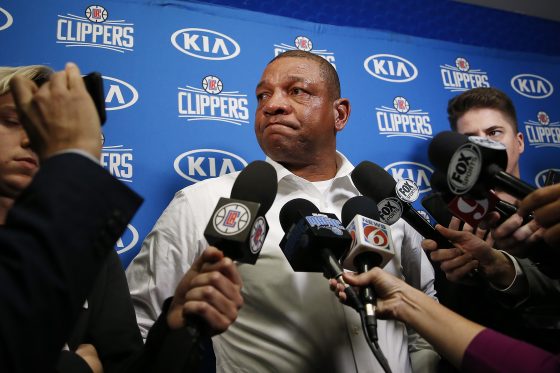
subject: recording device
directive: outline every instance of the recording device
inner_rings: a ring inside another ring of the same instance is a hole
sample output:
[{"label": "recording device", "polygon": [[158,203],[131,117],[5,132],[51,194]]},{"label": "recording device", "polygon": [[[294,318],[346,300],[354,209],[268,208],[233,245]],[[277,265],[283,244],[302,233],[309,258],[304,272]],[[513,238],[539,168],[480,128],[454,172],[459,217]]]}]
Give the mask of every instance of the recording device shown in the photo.
[{"label": "recording device", "polygon": [[502,170],[507,166],[507,154],[505,146],[501,143],[483,137],[473,136],[466,136],[452,131],[444,131],[435,136],[429,146],[428,155],[431,162],[437,169],[446,175],[449,190],[456,195],[468,194],[476,198],[484,197],[489,189],[498,188],[519,199],[523,198],[536,188]]},{"label": "recording device", "polygon": [[98,72],[91,72],[83,77],[86,88],[90,95],[93,100],[95,106],[98,113],[101,125],[103,125],[106,121],[106,115],[105,100],[102,75]]},{"label": "recording device", "polygon": [[319,212],[318,208],[308,200],[298,198],[285,203],[280,212],[280,222],[285,234],[280,243],[280,247],[295,272],[322,272],[327,279],[334,278],[340,283],[344,285],[347,298],[347,304],[358,311],[363,310],[363,306],[354,290],[345,283],[342,277],[343,270],[339,263],[339,259],[348,248],[352,240],[351,236],[344,228],[341,223],[334,214]]},{"label": "recording device", "polygon": [[[393,258],[395,251],[392,243],[390,226],[378,221],[379,217],[376,201],[364,196],[357,196],[349,199],[342,208],[342,221],[352,238],[352,244],[341,260],[344,268],[353,271],[364,273],[375,267],[383,267]],[[375,314],[376,295],[373,286],[365,286],[360,289],[360,296],[365,308],[365,320],[370,339],[377,340],[377,324]]]},{"label": "recording device", "polygon": [[393,224],[397,219],[384,220],[385,211],[389,211],[392,217],[395,211],[400,209],[402,218],[424,237],[436,241],[441,248],[449,248],[454,246],[415,210],[410,203],[397,199],[395,190],[396,182],[390,174],[377,164],[367,161],[363,161],[352,171],[351,176],[353,182],[361,194],[369,197],[379,202],[378,207],[381,220],[388,224]]},{"label": "recording device", "polygon": [[349,199],[343,206],[341,215],[343,224],[352,237],[352,243],[341,259],[343,268],[356,272],[365,272],[374,267],[384,267],[393,257],[395,253],[391,237],[391,230],[389,226],[379,221],[379,215],[376,202],[370,198],[365,196],[357,196]]},{"label": "recording device", "polygon": [[217,247],[228,257],[239,262],[252,264],[256,262],[268,231],[268,224],[264,216],[271,206],[276,196],[277,190],[277,175],[274,167],[263,161],[254,161],[245,167],[237,177],[232,188],[230,198],[220,198],[203,234],[210,245]]}]

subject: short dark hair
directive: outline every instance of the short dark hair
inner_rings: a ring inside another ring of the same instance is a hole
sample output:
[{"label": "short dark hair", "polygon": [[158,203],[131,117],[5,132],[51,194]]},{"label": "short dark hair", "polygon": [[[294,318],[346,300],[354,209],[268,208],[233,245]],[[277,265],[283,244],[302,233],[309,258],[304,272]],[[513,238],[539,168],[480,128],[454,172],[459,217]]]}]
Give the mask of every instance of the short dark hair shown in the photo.
[{"label": "short dark hair", "polygon": [[448,119],[452,130],[457,132],[457,122],[468,110],[475,109],[488,108],[497,110],[507,117],[516,134],[518,130],[517,118],[515,108],[510,98],[505,93],[498,89],[490,87],[481,87],[472,89],[464,92],[450,99],[447,107]]},{"label": "short dark hair", "polygon": [[329,92],[333,100],[339,99],[341,95],[340,82],[338,74],[335,68],[327,60],[320,56],[310,52],[299,50],[291,50],[280,54],[273,58],[268,64],[270,64],[279,59],[288,57],[295,58],[303,58],[312,60],[318,63],[321,70],[320,72],[323,79],[326,81]]}]

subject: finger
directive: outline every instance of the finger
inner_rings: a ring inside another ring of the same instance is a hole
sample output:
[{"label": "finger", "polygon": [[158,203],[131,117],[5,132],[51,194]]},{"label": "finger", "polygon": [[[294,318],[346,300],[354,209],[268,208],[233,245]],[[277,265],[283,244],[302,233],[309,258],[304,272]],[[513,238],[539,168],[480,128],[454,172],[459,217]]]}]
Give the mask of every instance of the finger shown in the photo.
[{"label": "finger", "polygon": [[356,286],[363,286],[372,284],[374,285],[378,280],[380,276],[379,271],[384,272],[377,267],[376,267],[371,270],[365,273],[357,274],[351,272],[347,272],[343,273],[343,277],[346,282],[351,285]]},{"label": "finger", "polygon": [[526,216],[530,212],[544,205],[559,199],[560,197],[560,184],[554,184],[556,185],[547,186],[543,188],[537,190],[531,193],[526,197],[522,201],[518,209],[517,213],[522,216]]},{"label": "finger", "polygon": [[458,230],[449,229],[442,226],[438,224],[435,228],[439,232],[446,238],[448,239],[453,243],[459,242],[460,241],[470,234],[469,232],[465,232]]},{"label": "finger", "polygon": [[215,291],[219,292],[240,306],[242,305],[243,301],[240,291],[240,286],[235,284],[226,277],[221,272],[216,271],[212,272],[206,273],[201,273],[194,277],[187,288],[186,297],[190,291],[196,288],[205,288],[209,287],[215,289]]},{"label": "finger", "polygon": [[533,220],[528,223],[518,228],[512,235],[515,240],[520,243],[525,241],[526,240],[535,232],[540,228],[536,221],[534,220]]},{"label": "finger", "polygon": [[186,300],[184,306],[191,302],[205,302],[216,310],[221,314],[233,319],[235,318],[240,307],[240,305],[229,298],[222,293],[211,286],[205,286],[193,289],[187,293]]},{"label": "finger", "polygon": [[488,231],[479,227],[478,226],[474,232],[475,235],[483,240],[486,238]]},{"label": "finger", "polygon": [[451,273],[455,271],[464,266],[473,262],[473,259],[471,255],[465,254],[467,255],[462,255],[452,259],[442,262],[440,265],[441,270],[447,273]]},{"label": "finger", "polygon": [[11,92],[17,109],[20,110],[31,102],[33,95],[37,90],[36,84],[31,80],[20,75],[16,75],[11,79],[9,83]]},{"label": "finger", "polygon": [[461,280],[470,273],[477,268],[478,268],[479,264],[478,261],[474,260],[469,262],[462,266],[458,267],[451,271],[447,272],[446,273],[446,278],[451,281],[453,282],[457,282]]},{"label": "finger", "polygon": [[242,287],[243,283],[242,278],[238,270],[237,266],[230,258],[224,257],[220,261],[216,262],[204,262],[201,268],[201,272],[208,272],[217,271],[221,273],[234,283]]},{"label": "finger", "polygon": [[183,315],[187,318],[191,315],[196,315],[202,317],[208,324],[211,329],[216,332],[220,333],[226,331],[231,324],[236,318],[231,319],[221,313],[213,307],[208,304],[208,303],[200,301],[191,301],[193,302],[186,303],[183,308]]},{"label": "finger", "polygon": [[460,226],[462,222],[461,220],[455,217],[452,217],[448,227],[449,229],[458,231],[459,229],[460,231]]},{"label": "finger", "polygon": [[450,260],[463,255],[463,253],[460,249],[456,248],[451,248],[449,249],[442,249],[431,252],[430,257],[433,261],[440,262]]},{"label": "finger", "polygon": [[68,62],[65,67],[65,69],[67,80],[67,85],[68,89],[85,88],[84,82],[79,69],[77,65],[71,62]]},{"label": "finger", "polygon": [[426,239],[421,242],[421,246],[424,250],[428,251],[432,251],[438,249],[438,245],[437,244],[434,240]]},{"label": "finger", "polygon": [[501,239],[506,237],[510,235],[517,229],[521,226],[523,222],[523,218],[517,213],[511,216],[507,219],[501,224],[497,227],[492,232],[494,239]]},{"label": "finger", "polygon": [[41,90],[46,91],[50,91],[51,94],[59,94],[68,91],[67,75],[65,71],[60,71],[53,73],[50,77],[48,82],[41,86]]},{"label": "finger", "polygon": [[546,228],[551,226],[560,222],[560,213],[558,212],[560,208],[560,199],[555,201],[538,208],[534,212],[534,220],[541,226]]},{"label": "finger", "polygon": [[203,251],[201,255],[196,258],[191,267],[195,268],[198,272],[202,267],[205,262],[206,263],[216,262],[222,259],[224,256],[223,252],[213,246],[209,246]]},{"label": "finger", "polygon": [[489,229],[495,227],[501,218],[499,213],[495,211],[489,211],[480,222],[479,224],[479,228],[484,229]]},{"label": "finger", "polygon": [[462,231],[473,233],[475,229],[474,228],[474,227],[465,222],[463,226]]}]

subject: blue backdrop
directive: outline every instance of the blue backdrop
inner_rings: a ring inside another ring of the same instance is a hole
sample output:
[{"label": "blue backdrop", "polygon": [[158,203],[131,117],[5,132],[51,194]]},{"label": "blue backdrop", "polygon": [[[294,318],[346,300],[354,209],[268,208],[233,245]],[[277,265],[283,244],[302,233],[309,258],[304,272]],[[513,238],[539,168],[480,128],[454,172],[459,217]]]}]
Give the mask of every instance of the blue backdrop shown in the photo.
[{"label": "blue backdrop", "polygon": [[448,128],[445,108],[449,99],[464,90],[481,86],[492,86],[502,89],[512,98],[517,109],[520,129],[525,137],[526,150],[521,162],[522,179],[539,186],[543,172],[551,168],[560,169],[560,107],[559,102],[560,58],[469,46],[371,30],[318,24],[242,10],[195,3],[166,1],[103,1],[93,5],[88,1],[63,0],[54,2],[29,1],[0,5],[0,41],[4,52],[1,65],[45,64],[60,70],[68,60],[77,62],[83,72],[100,71],[104,77],[108,118],[103,130],[104,144],[101,162],[111,173],[144,196],[147,200],[116,247],[125,266],[137,254],[142,240],[177,190],[200,180],[240,169],[247,163],[264,157],[254,137],[253,118],[256,102],[254,88],[266,63],[277,54],[290,49],[308,50],[321,55],[335,66],[341,78],[343,96],[350,99],[353,108],[349,123],[339,137],[339,148],[355,164],[367,159],[383,166],[396,177],[413,178],[425,193],[430,190],[429,179],[433,168],[427,160],[427,147],[433,135]]}]

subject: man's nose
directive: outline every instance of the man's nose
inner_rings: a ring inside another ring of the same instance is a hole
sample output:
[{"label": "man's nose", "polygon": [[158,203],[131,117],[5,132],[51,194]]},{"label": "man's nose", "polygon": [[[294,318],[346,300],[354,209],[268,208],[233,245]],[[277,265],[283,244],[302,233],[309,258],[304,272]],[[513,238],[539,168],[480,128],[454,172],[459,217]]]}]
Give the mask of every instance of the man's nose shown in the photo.
[{"label": "man's nose", "polygon": [[288,114],[291,110],[291,106],[287,98],[284,93],[280,92],[275,92],[266,102],[263,108],[265,114],[272,115],[284,114]]},{"label": "man's nose", "polygon": [[21,126],[21,146],[24,148],[29,148],[31,144],[30,143],[29,137],[26,131]]}]

